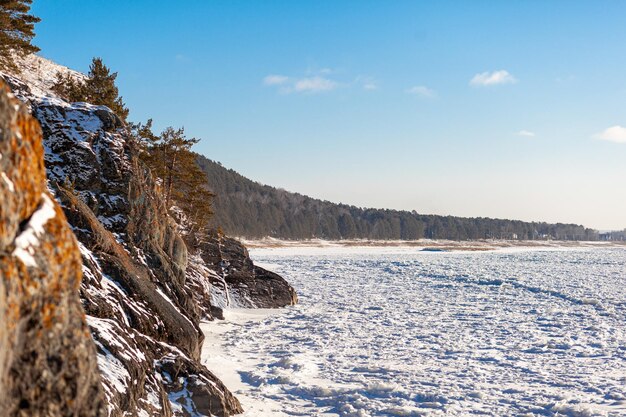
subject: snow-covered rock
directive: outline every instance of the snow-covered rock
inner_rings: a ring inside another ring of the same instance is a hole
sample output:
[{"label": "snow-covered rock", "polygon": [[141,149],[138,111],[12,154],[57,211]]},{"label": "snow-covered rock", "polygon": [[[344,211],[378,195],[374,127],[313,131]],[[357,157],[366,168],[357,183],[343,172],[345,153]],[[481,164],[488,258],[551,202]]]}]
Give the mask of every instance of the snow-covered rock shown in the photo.
[{"label": "snow-covered rock", "polygon": [[79,243],[83,262],[80,296],[97,350],[98,363],[110,416],[196,416],[207,415],[228,416],[242,411],[239,402],[230,392],[199,360],[203,336],[198,324],[201,317],[196,300],[187,284],[188,259],[186,246],[178,232],[178,226],[167,213],[156,184],[149,172],[137,159],[127,127],[108,108],[84,103],[68,103],[50,94],[48,81],[56,66],[34,59],[33,69],[23,68],[19,77],[2,74],[15,94],[30,107],[30,111],[41,123],[49,190],[61,204]]},{"label": "snow-covered rock", "polygon": [[96,349],[90,336],[77,290],[81,282],[81,257],[76,240],[61,209],[47,190],[40,127],[24,106],[19,103],[0,81],[0,414],[4,416],[106,416],[106,406],[96,358]]},{"label": "snow-covered rock", "polygon": [[[224,307],[279,307],[296,303],[295,291],[280,276],[253,265],[244,247],[234,240],[222,237],[188,247],[193,240],[185,239],[184,222],[176,223],[166,208],[157,183],[149,171],[137,158],[138,153],[127,126],[107,107],[81,103],[68,103],[50,91],[58,72],[80,79],[86,76],[37,56],[29,56],[21,64],[19,74],[0,74],[15,95],[30,107],[30,113],[41,123],[48,190],[60,203],[78,242],[83,264],[80,296],[97,350],[97,359],[110,417],[134,416],[149,417],[231,415],[242,411],[239,403],[222,382],[200,363],[200,352],[204,337],[199,326],[200,319],[220,318]],[[3,176],[0,181],[9,190],[13,184]]]},{"label": "snow-covered rock", "polygon": [[258,266],[253,263],[246,248],[238,241],[218,233],[212,233],[200,246],[202,259],[214,273],[208,276],[211,284],[212,305],[217,308],[273,308],[296,304],[298,299],[295,291],[281,276]]},{"label": "snow-covered rock", "polygon": [[32,94],[40,97],[53,96],[51,88],[56,80],[57,74],[68,75],[77,80],[86,79],[85,75],[81,73],[34,54],[19,58],[20,73],[18,77],[29,86]]}]

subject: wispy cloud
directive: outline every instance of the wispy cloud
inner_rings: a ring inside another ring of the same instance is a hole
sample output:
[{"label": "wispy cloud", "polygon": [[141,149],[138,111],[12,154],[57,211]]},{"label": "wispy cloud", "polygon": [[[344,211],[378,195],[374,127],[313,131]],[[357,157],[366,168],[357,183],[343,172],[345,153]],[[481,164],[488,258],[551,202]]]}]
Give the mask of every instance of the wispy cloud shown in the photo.
[{"label": "wispy cloud", "polygon": [[313,69],[309,68],[302,74],[298,76],[291,76],[280,74],[270,74],[264,77],[262,81],[263,85],[276,88],[276,91],[282,94],[312,94],[329,92],[341,88],[357,88],[369,91],[379,90],[379,84],[373,77],[365,75],[359,75],[350,80],[345,73],[342,80],[341,71],[329,68]]},{"label": "wispy cloud", "polygon": [[607,128],[601,132],[594,135],[593,136],[594,139],[601,140],[609,141],[619,143],[626,143],[626,128],[618,125]]},{"label": "wispy cloud", "polygon": [[355,79],[352,85],[363,88],[365,90],[370,91],[374,91],[379,89],[379,85],[373,77],[364,75],[358,75]]},{"label": "wispy cloud", "polygon": [[289,80],[289,77],[281,75],[268,75],[263,79],[263,83],[270,86],[275,85],[282,85],[286,84]]},{"label": "wispy cloud", "polygon": [[340,69],[325,67],[314,66],[310,66],[306,69],[305,74],[307,76],[327,76],[331,74],[334,74],[341,71]]},{"label": "wispy cloud", "polygon": [[518,82],[516,78],[506,70],[497,70],[499,71],[486,72],[480,73],[475,75],[470,81],[470,85],[475,86],[487,86],[503,84],[512,84]]},{"label": "wispy cloud", "polygon": [[407,93],[427,98],[431,98],[436,97],[436,92],[432,89],[429,88],[425,86],[415,86],[406,90]]},{"label": "wispy cloud", "polygon": [[333,80],[319,76],[303,78],[296,81],[293,86],[293,90],[296,92],[305,92],[314,93],[334,90],[339,84]]},{"label": "wispy cloud", "polygon": [[519,130],[521,131],[517,132],[517,135],[523,137],[535,137],[536,135],[535,133],[527,130]]},{"label": "wispy cloud", "polygon": [[[263,78],[263,84],[272,87],[276,87],[280,93],[286,94],[297,93],[305,94],[307,93],[311,94],[331,91],[341,86],[342,84],[328,77],[320,75],[320,71],[317,71],[319,75],[313,75],[302,77],[293,77],[277,74],[270,74]],[[330,70],[322,70],[325,72],[330,72]]]}]

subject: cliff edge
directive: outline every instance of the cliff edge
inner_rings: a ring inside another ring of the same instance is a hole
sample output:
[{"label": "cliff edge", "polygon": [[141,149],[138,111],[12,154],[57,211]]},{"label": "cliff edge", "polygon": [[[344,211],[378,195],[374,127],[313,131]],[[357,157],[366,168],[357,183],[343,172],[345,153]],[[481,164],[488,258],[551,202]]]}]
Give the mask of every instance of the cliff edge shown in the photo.
[{"label": "cliff edge", "polygon": [[[78,392],[69,403],[78,408],[83,397],[89,399],[85,413],[68,411],[15,414],[7,415],[106,415],[113,417],[228,416],[242,412],[239,402],[217,377],[200,363],[200,352],[204,337],[199,327],[200,320],[219,316],[221,303],[212,283],[229,276],[230,272],[205,260],[214,258],[212,246],[189,247],[185,242],[185,230],[169,215],[158,183],[137,157],[137,150],[128,127],[107,107],[65,102],[46,89],[52,63],[45,61],[46,74],[1,75],[16,96],[39,122],[44,137],[34,136],[26,147],[33,148],[29,156],[12,157],[18,164],[9,168],[6,156],[1,159],[0,196],[10,195],[11,188],[28,190],[29,198],[2,205],[0,215],[5,229],[1,230],[0,266],[3,276],[0,300],[7,318],[0,334],[0,363],[4,364],[1,391],[8,401],[18,401],[17,407],[27,405],[23,395],[10,395],[16,372],[29,372],[28,378],[48,372],[39,360],[48,356],[36,354],[15,363],[15,355],[27,354],[26,339],[21,339],[22,321],[10,319],[26,313],[13,312],[16,294],[23,298],[35,320],[26,315],[26,330],[31,322],[51,326],[54,332],[41,348],[52,349],[66,337],[73,352],[59,350],[55,360],[76,374],[65,379]],[[42,206],[48,219],[45,227],[33,226],[42,243],[54,238],[61,242],[38,245],[33,258],[43,266],[37,273],[17,268],[14,244],[17,235],[28,229],[28,220]],[[295,291],[278,275],[273,281],[294,295],[277,299],[268,292],[250,293],[246,307],[263,306],[279,307],[295,303]],[[60,298],[32,300],[29,288],[15,288],[15,280],[9,279],[16,273],[38,276],[42,282],[37,288],[51,288]],[[22,155],[18,132],[0,148],[3,155]],[[43,263],[46,256],[54,258],[62,266],[54,267]],[[264,275],[252,273],[243,277],[250,283]],[[49,334],[35,326],[29,334],[36,336]],[[28,129],[39,132],[38,124],[30,118]],[[17,109],[26,117],[25,107],[7,103]],[[24,378],[25,386],[38,387],[37,383]],[[15,181],[26,174],[30,182]],[[32,396],[37,402],[41,393],[37,390]],[[255,286],[243,286],[243,293]],[[56,283],[62,276],[65,286]],[[64,227],[63,236],[56,232]],[[248,256],[244,250],[237,256]],[[58,259],[61,253],[68,258]]]},{"label": "cliff edge", "polygon": [[0,406],[3,416],[106,416],[106,406],[96,359],[96,350],[88,328],[78,292],[81,281],[81,257],[76,239],[68,226],[64,213],[46,188],[46,176],[43,160],[43,149],[39,124],[2,84],[0,90],[0,315]]}]

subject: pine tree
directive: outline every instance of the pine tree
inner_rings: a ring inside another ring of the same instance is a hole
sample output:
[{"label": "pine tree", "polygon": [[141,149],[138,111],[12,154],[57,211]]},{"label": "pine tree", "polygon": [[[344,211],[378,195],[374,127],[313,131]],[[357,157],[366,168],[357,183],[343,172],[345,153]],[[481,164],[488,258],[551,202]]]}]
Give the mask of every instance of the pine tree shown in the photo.
[{"label": "pine tree", "polygon": [[64,99],[70,102],[83,102],[88,101],[88,94],[85,83],[81,80],[77,80],[69,74],[64,74],[62,72],[57,73],[55,82],[52,87],[51,90]]},{"label": "pine tree", "polygon": [[[150,159],[152,158],[151,148],[159,143],[160,137],[153,132],[152,128],[153,124],[153,120],[149,119],[145,124],[129,122],[128,125],[130,129],[134,147],[138,150],[139,156],[146,164],[151,165]],[[155,170],[152,166],[151,169]]]},{"label": "pine tree", "polygon": [[211,202],[214,195],[207,188],[208,179],[206,175],[197,164],[197,155],[191,151],[192,146],[199,142],[198,138],[185,138],[184,128],[176,129],[170,127],[166,128],[160,135],[155,135],[152,131],[152,119],[144,124],[130,124],[142,158],[151,169],[155,176],[161,179],[167,208],[175,205],[183,211],[189,220],[189,231],[192,235],[205,229],[212,214]]},{"label": "pine tree", "polygon": [[184,136],[184,128],[180,128],[176,130],[172,127],[167,127],[161,134],[157,141],[151,148],[153,165],[157,174],[163,181],[166,204],[169,207],[172,198],[178,196],[180,189],[173,186],[180,184],[186,176],[184,170],[195,164],[195,158],[190,150],[192,146],[200,141],[194,138],[189,139]]},{"label": "pine tree", "polygon": [[88,75],[85,81],[80,80],[73,77],[69,74],[64,74],[58,73],[56,81],[52,88],[53,91],[66,100],[71,102],[82,101],[97,105],[103,105],[108,107],[116,114],[125,121],[128,116],[129,111],[125,106],[122,97],[119,96],[119,91],[115,83],[117,77],[117,73],[111,73],[109,68],[104,64],[101,58],[95,57],[92,61]]},{"label": "pine tree", "polygon": [[109,68],[103,62],[101,58],[97,57],[92,60],[88,74],[88,78],[85,83],[88,101],[93,104],[100,105],[105,105],[115,112],[118,116],[124,120],[127,118],[129,111],[125,106],[115,83],[117,76],[117,72],[111,73]]},{"label": "pine tree", "polygon": [[41,20],[39,18],[29,14],[32,0],[0,0],[0,66],[2,69],[19,70],[14,60],[16,56],[21,57],[29,54],[38,52],[39,48],[30,43],[35,35],[33,26]]},{"label": "pine tree", "polygon": [[207,189],[208,179],[206,175],[198,166],[195,161],[197,156],[193,153],[189,152],[188,156],[193,157],[193,163],[189,164],[179,177],[179,182],[175,196],[176,202],[190,220],[190,234],[194,234],[205,230],[212,215],[213,215],[212,206],[213,193]]}]

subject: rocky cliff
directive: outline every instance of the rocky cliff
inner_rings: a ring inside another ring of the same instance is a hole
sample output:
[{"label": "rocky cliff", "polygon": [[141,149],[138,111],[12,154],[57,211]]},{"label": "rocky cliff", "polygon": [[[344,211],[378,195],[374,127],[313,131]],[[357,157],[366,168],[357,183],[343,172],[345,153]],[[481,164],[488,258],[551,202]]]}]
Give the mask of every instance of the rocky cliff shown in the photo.
[{"label": "rocky cliff", "polygon": [[[41,124],[49,191],[60,203],[78,242],[82,260],[82,279],[79,291],[87,322],[96,345],[98,365],[109,416],[228,416],[242,411],[238,401],[218,379],[199,362],[203,337],[198,324],[202,318],[209,319],[223,306],[211,283],[228,278],[229,273],[219,266],[204,261],[214,257],[209,246],[188,248],[180,234],[181,228],[170,216],[161,197],[158,185],[149,172],[137,159],[132,139],[126,126],[108,108],[81,103],[67,103],[46,91],[46,80],[33,80],[33,73],[20,78],[3,75],[19,99],[28,104],[33,115]],[[249,292],[250,306],[284,306],[295,302],[295,296],[276,298],[267,292]],[[264,277],[253,270],[244,279],[252,283]],[[274,278],[278,286],[293,291],[281,277]]]},{"label": "rocky cliff", "polygon": [[209,276],[211,284],[212,306],[223,309],[229,307],[258,308],[273,308],[297,303],[297,296],[294,290],[283,278],[276,274],[254,265],[249,256],[246,248],[238,241],[216,232],[211,234],[206,241],[201,243],[202,260],[216,273]]},{"label": "rocky cliff", "polygon": [[1,85],[0,91],[0,318],[0,408],[3,416],[105,416],[106,406],[96,360],[96,348],[91,339],[78,293],[81,282],[81,258],[77,242],[68,225],[62,210],[47,190],[40,127],[23,106],[9,92],[7,86]]}]

